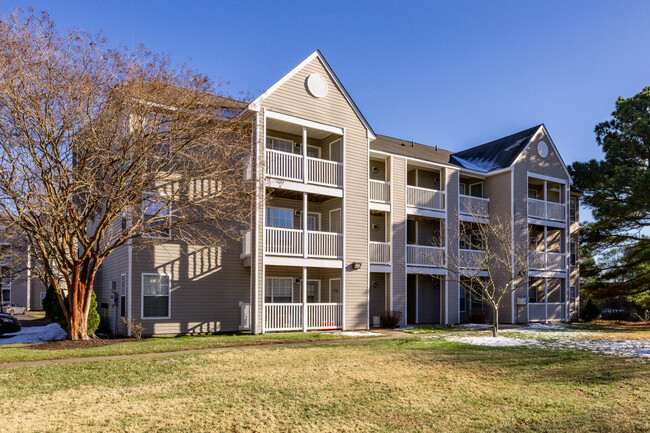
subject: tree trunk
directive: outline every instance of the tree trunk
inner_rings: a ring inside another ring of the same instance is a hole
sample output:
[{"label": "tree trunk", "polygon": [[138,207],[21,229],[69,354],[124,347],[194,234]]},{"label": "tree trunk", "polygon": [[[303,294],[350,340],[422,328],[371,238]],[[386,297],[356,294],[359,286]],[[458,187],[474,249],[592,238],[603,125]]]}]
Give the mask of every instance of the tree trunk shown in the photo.
[{"label": "tree trunk", "polygon": [[492,331],[493,337],[497,337],[498,335],[498,327],[499,319],[498,306],[493,306],[493,327]]},{"label": "tree trunk", "polygon": [[77,277],[73,276],[73,281],[71,287],[69,288],[68,301],[69,306],[68,310],[69,312],[66,316],[66,321],[68,325],[68,339],[73,340],[88,340],[89,338],[87,334],[86,319],[84,312],[84,305],[83,286]]}]

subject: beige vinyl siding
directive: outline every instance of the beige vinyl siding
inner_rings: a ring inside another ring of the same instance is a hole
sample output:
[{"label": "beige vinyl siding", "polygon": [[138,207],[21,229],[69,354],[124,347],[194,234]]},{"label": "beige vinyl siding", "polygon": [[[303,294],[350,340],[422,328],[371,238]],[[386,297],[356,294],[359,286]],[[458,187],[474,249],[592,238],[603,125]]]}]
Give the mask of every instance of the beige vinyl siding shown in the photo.
[{"label": "beige vinyl siding", "polygon": [[[100,270],[98,276],[95,281],[95,289],[99,311],[105,321],[105,328],[111,332],[115,332],[121,335],[126,335],[127,330],[120,316],[120,305],[113,306],[110,281],[115,281],[119,296],[121,274],[127,274],[127,279],[131,277],[128,274],[128,246],[121,246],[108,256],[100,266]],[[128,294],[127,292],[126,305],[127,305],[126,312],[128,317]],[[109,308],[102,308],[102,304],[107,305]]]},{"label": "beige vinyl siding", "polygon": [[[513,166],[514,172],[514,222],[515,242],[526,243],[519,248],[528,248],[528,216],[527,203],[528,181],[528,172],[548,176],[565,180],[568,186],[569,180],[568,175],[564,169],[559,155],[554,150],[549,137],[541,131],[536,137],[521,154]],[[548,145],[548,154],[546,158],[542,158],[538,155],[537,148],[538,142],[544,140]],[[522,285],[515,294],[515,299],[519,297],[527,297],[527,285]]]},{"label": "beige vinyl siding", "polygon": [[418,291],[418,323],[440,323],[441,297],[441,293],[440,289],[441,285],[441,278],[427,275],[418,275],[417,285]]},{"label": "beige vinyl siding", "polygon": [[[443,174],[446,180],[447,218],[448,235],[447,248],[447,253],[454,257],[458,257],[458,250],[459,246],[458,237],[458,217],[457,213],[458,205],[458,197],[459,171],[454,169],[445,169]],[[443,293],[443,310],[448,315],[443,318],[443,322],[451,324],[459,322],[458,306],[459,288],[458,279],[457,275],[452,275],[450,279],[447,283],[447,293]]]},{"label": "beige vinyl siding", "polygon": [[[133,250],[133,297],[132,301],[133,317],[142,322],[145,327],[145,333],[158,335],[217,332],[224,331],[238,331],[240,323],[240,309],[238,303],[249,299],[249,270],[243,266],[240,258],[241,242],[231,241],[226,248],[194,246],[172,241],[167,244],[144,247]],[[152,273],[169,274],[171,282],[171,303],[169,319],[150,319],[142,318],[142,274]]]},{"label": "beige vinyl siding", "polygon": [[391,177],[392,187],[391,212],[393,220],[392,237],[392,247],[393,256],[392,269],[393,273],[392,282],[392,290],[393,310],[400,311],[403,313],[402,323],[405,324],[407,319],[407,303],[406,260],[406,232],[407,228],[406,207],[406,159],[399,157],[391,156],[393,173]]},{"label": "beige vinyl siding", "polygon": [[[368,328],[367,304],[368,292],[368,232],[367,228],[368,178],[368,145],[366,129],[319,59],[315,58],[260,103],[262,108],[345,129],[344,158],[344,217],[345,267],[356,261],[362,263],[362,269],[356,271],[352,270],[346,272],[344,285],[345,307],[345,325],[347,329]],[[305,84],[307,77],[315,72],[324,77],[328,85],[328,95],[322,98],[316,98],[307,93]]]},{"label": "beige vinyl siding", "polygon": [[[508,225],[512,219],[511,196],[511,171],[488,177],[484,181],[484,196],[490,199],[488,209],[491,221],[495,223],[499,219]],[[513,323],[512,304],[512,296],[510,295],[503,300],[499,313],[500,321],[507,323]],[[509,278],[507,269],[496,269],[494,272],[495,281],[498,285],[505,286]],[[525,307],[520,307],[520,317],[525,319]]]}]

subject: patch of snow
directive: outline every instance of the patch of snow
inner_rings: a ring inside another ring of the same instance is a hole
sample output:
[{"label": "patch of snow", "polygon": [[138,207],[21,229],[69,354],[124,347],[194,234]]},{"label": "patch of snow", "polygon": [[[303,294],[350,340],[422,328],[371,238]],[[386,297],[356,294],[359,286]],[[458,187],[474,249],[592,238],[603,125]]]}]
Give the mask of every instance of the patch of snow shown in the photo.
[{"label": "patch of snow", "polygon": [[527,346],[540,344],[538,340],[530,340],[505,337],[501,337],[482,336],[478,337],[451,337],[447,338],[448,341],[452,341],[474,345],[496,347],[504,347]]},{"label": "patch of snow", "polygon": [[468,169],[479,171],[487,172],[495,170],[499,168],[496,163],[493,159],[488,159],[476,158],[466,159],[455,156],[453,157],[463,166]]},{"label": "patch of snow", "polygon": [[491,329],[493,325],[468,323],[469,324],[463,324],[459,325],[459,328],[466,329]]},{"label": "patch of snow", "polygon": [[55,341],[64,339],[67,334],[65,330],[63,330],[59,324],[48,324],[50,325],[28,327],[24,327],[19,332],[12,334],[3,334],[4,338],[0,338],[0,344],[15,344],[19,343],[28,344],[32,344]]},{"label": "patch of snow", "polygon": [[384,334],[382,334],[377,332],[367,331],[341,331],[337,332],[323,332],[322,334],[330,335],[347,336],[380,336]]},{"label": "patch of snow", "polygon": [[505,147],[504,151],[508,151],[518,146],[524,141],[528,140],[531,137],[526,137],[516,141],[512,144],[506,148]]},{"label": "patch of snow", "polygon": [[526,324],[524,328],[519,328],[519,329],[542,330],[564,330],[568,329],[568,325],[556,324],[533,323],[528,323],[530,324]]}]

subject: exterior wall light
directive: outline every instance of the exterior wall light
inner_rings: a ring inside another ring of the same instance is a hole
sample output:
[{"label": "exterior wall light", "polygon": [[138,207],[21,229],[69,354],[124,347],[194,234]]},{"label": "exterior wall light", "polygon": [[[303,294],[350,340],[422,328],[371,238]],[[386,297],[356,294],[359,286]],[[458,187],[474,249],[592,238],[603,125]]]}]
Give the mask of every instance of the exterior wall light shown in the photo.
[{"label": "exterior wall light", "polygon": [[355,270],[357,270],[361,268],[362,264],[363,263],[357,262],[353,262],[352,264],[352,268]]}]

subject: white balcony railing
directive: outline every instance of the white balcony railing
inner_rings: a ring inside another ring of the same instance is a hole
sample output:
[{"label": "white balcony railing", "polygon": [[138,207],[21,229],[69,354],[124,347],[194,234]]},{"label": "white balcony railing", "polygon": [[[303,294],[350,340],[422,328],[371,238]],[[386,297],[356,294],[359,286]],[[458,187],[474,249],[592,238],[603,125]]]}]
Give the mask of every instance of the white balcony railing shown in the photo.
[{"label": "white balcony railing", "polygon": [[307,303],[307,329],[311,330],[316,329],[333,329],[342,328],[343,307],[343,303],[315,303],[311,304]]},{"label": "white balcony railing", "polygon": [[[276,178],[301,182],[304,180],[303,175],[303,156],[286,152],[278,151],[271,149],[265,149],[265,172],[267,176]],[[307,157],[307,182],[309,183],[337,187],[343,186],[343,167],[342,163],[317,158]]]},{"label": "white balcony railing", "polygon": [[[265,227],[266,241],[265,250],[266,254],[288,256],[303,256],[303,231],[298,229],[294,229],[270,227]],[[343,243],[343,234],[337,233],[314,231],[307,231],[307,257],[318,258],[338,258],[342,257]]]},{"label": "white balcony railing", "polygon": [[264,327],[265,331],[280,331],[301,330],[303,326],[302,319],[302,309],[303,305],[300,303],[269,303],[264,305],[265,312],[264,322],[265,326]]},{"label": "white balcony railing", "polygon": [[390,203],[390,184],[389,182],[373,180],[369,180],[369,200],[375,202],[386,203]]},{"label": "white balcony railing", "polygon": [[528,198],[528,215],[531,217],[559,221],[566,221],[565,203],[560,203]]},{"label": "white balcony railing", "polygon": [[479,250],[459,249],[460,268],[471,269],[485,269],[485,251]]},{"label": "white balcony railing", "polygon": [[290,256],[303,256],[303,230],[271,227],[266,227],[265,230],[266,239],[265,252],[268,254]]},{"label": "white balcony railing", "polygon": [[459,195],[459,213],[473,216],[488,217],[488,208],[489,200],[490,199],[464,195]]},{"label": "white balcony railing", "polygon": [[441,247],[437,247],[417,245],[407,245],[407,265],[430,267],[437,267],[444,266],[445,260],[445,249]]},{"label": "white balcony railing", "polygon": [[307,179],[309,183],[319,184],[328,186],[343,187],[343,168],[342,163],[322,159],[307,157],[307,162],[308,166],[307,169],[308,177]]},{"label": "white balcony railing", "polygon": [[307,254],[309,257],[326,258],[337,258],[342,257],[343,241],[343,235],[339,233],[324,232],[316,231],[307,231],[308,243]]},{"label": "white balcony railing", "polygon": [[369,260],[371,264],[381,264],[386,265],[390,263],[390,243],[386,242],[369,242]]},{"label": "white balcony railing", "polygon": [[299,181],[303,181],[303,169],[302,156],[270,149],[266,149],[265,152],[266,157],[265,162],[265,171],[266,175],[278,178]]},{"label": "white balcony railing", "polygon": [[529,260],[528,265],[531,270],[558,271],[566,271],[566,254],[560,253],[537,251],[529,251]]},{"label": "white balcony railing", "polygon": [[436,210],[445,210],[445,192],[443,191],[429,189],[412,186],[407,186],[407,205],[420,208]]}]

